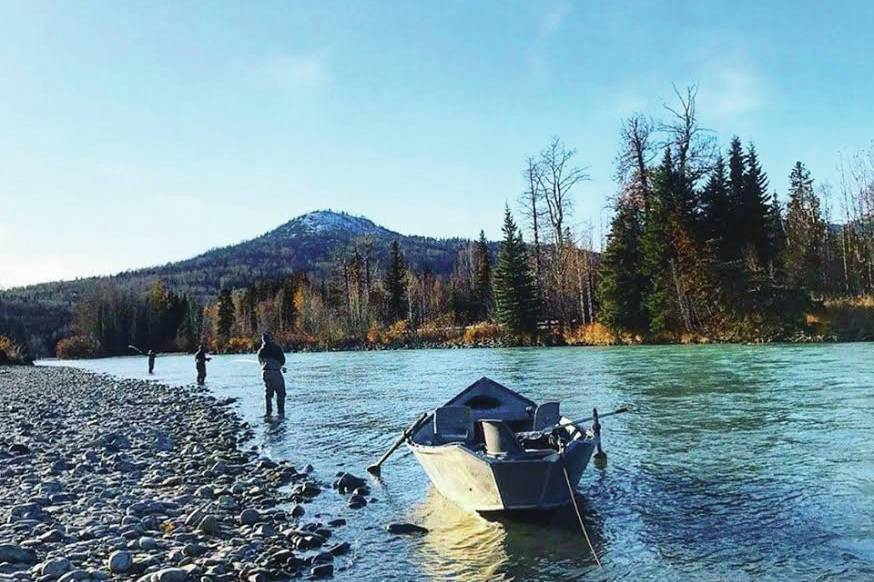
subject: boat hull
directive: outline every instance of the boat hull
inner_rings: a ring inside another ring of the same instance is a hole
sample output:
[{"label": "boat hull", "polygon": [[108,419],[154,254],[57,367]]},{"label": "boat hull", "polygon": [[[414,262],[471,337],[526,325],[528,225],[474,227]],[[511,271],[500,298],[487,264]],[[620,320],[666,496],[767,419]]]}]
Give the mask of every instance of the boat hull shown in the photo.
[{"label": "boat hull", "polygon": [[[439,446],[427,446],[407,442],[409,447],[438,491],[443,495],[466,509],[482,512],[528,510],[549,510],[569,504],[571,500],[562,467],[561,457],[554,452],[542,457],[505,459],[491,457],[475,452],[460,444],[450,444]],[[571,486],[576,487],[594,451],[595,441],[579,439],[569,443],[565,451],[564,460]]]}]

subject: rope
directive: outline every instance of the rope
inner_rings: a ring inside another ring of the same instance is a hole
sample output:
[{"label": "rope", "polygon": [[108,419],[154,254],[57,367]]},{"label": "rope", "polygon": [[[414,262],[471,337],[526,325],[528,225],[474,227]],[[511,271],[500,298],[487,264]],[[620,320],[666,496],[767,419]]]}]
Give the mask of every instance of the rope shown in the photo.
[{"label": "rope", "polygon": [[563,455],[562,456],[562,469],[572,502],[577,517],[586,541],[593,557],[599,569],[603,568],[597,554],[591,542],[585,526],[575,498],[575,493],[570,481]]}]

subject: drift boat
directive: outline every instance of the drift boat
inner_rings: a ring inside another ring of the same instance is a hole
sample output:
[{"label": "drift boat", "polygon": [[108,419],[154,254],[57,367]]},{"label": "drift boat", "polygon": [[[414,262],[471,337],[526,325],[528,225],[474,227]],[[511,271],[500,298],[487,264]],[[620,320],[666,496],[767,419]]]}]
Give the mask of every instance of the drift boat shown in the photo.
[{"label": "drift boat", "polygon": [[[405,432],[407,444],[439,492],[466,509],[481,512],[554,509],[571,503],[571,490],[575,488],[595,451],[600,449],[600,427],[596,410],[592,418],[573,421],[560,415],[557,401],[539,404],[484,376],[435,411],[422,417]],[[591,427],[582,426],[588,420],[595,420]]]}]

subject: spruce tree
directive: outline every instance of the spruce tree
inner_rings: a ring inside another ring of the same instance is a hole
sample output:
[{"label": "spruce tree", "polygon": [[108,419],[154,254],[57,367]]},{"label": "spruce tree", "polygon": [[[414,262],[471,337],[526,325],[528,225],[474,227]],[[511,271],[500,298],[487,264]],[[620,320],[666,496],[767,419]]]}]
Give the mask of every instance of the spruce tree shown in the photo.
[{"label": "spruce tree", "polygon": [[743,218],[744,248],[754,251],[761,267],[766,269],[774,259],[773,250],[769,242],[768,223],[767,217],[770,211],[770,206],[767,193],[767,178],[759,163],[755,147],[750,143],[746,157],[746,171],[744,175],[741,204]]},{"label": "spruce tree", "polygon": [[643,274],[642,233],[642,221],[641,212],[635,203],[627,198],[618,202],[616,214],[613,219],[607,244],[601,260],[598,294],[601,308],[599,314],[600,321],[613,330],[642,334],[648,331],[649,323],[643,303],[646,292],[647,281]]},{"label": "spruce tree", "polygon": [[390,247],[389,267],[385,282],[385,285],[388,296],[388,314],[390,322],[393,323],[404,318],[407,313],[407,303],[405,279],[407,270],[404,257],[399,248],[397,240],[393,240]]},{"label": "spruce tree", "polygon": [[672,273],[672,266],[675,256],[672,240],[674,205],[674,193],[677,186],[676,174],[670,150],[666,150],[661,164],[652,177],[652,201],[650,213],[644,230],[642,249],[644,260],[644,274],[648,280],[648,287],[644,299],[644,303],[648,316],[651,332],[656,334],[678,328],[678,322]]},{"label": "spruce tree", "polygon": [[234,324],[235,315],[234,314],[234,307],[231,292],[227,287],[221,290],[218,299],[218,308],[216,326],[217,335],[221,338],[226,340],[230,335],[231,330]]},{"label": "spruce tree", "polygon": [[490,255],[487,241],[483,230],[481,231],[479,239],[476,244],[474,252],[474,277],[472,294],[476,307],[476,318],[479,320],[486,320],[493,308],[492,276]]},{"label": "spruce tree", "polygon": [[747,242],[745,231],[745,217],[743,197],[746,169],[746,163],[740,139],[735,135],[731,141],[729,153],[729,171],[728,182],[729,204],[729,215],[725,225],[726,231],[731,234],[723,242],[724,260],[731,261],[740,259],[742,249]]},{"label": "spruce tree", "polygon": [[789,200],[787,204],[786,221],[786,243],[784,255],[790,283],[816,292],[823,288],[822,273],[822,265],[825,243],[826,226],[821,216],[820,201],[813,188],[813,180],[804,165],[800,161],[795,164],[790,174]]},{"label": "spruce tree", "polygon": [[498,320],[510,334],[518,336],[536,333],[538,306],[535,283],[529,262],[528,252],[508,207],[506,207],[503,228],[503,239],[494,277],[494,293]]},{"label": "spruce tree", "polygon": [[703,242],[722,260],[729,260],[730,254],[729,242],[734,233],[729,230],[732,215],[731,200],[729,192],[729,186],[724,159],[719,155],[700,196],[700,230]]}]

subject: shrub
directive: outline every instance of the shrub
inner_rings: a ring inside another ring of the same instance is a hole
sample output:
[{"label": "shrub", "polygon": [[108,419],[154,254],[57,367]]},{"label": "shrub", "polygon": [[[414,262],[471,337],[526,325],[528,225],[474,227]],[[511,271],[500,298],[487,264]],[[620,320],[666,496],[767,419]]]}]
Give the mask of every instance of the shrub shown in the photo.
[{"label": "shrub", "polygon": [[619,343],[632,343],[631,338],[620,338],[607,327],[596,322],[583,325],[564,332],[564,338],[568,345],[592,345],[597,346],[612,345]]},{"label": "shrub", "polygon": [[8,365],[31,364],[32,360],[26,355],[25,350],[10,338],[0,335],[0,365]]},{"label": "shrub", "polygon": [[97,357],[100,353],[100,343],[89,336],[79,335],[63,338],[57,343],[55,351],[58,358],[65,359],[77,359]]},{"label": "shrub", "polygon": [[243,353],[248,353],[256,350],[252,338],[237,336],[232,336],[225,345],[224,348],[225,353],[232,353],[236,354]]},{"label": "shrub", "polygon": [[501,343],[505,332],[501,326],[491,322],[484,321],[466,327],[463,336],[463,343],[467,345],[482,345],[484,344],[493,345]]}]

